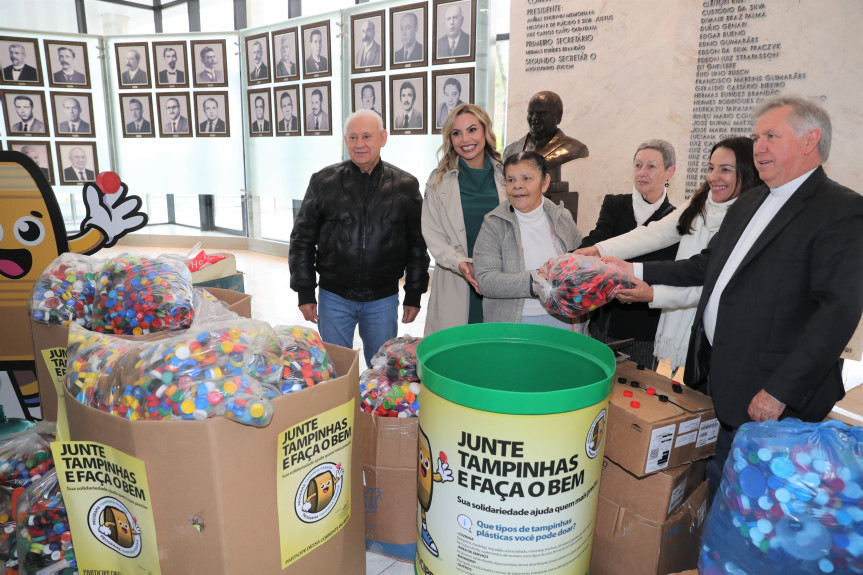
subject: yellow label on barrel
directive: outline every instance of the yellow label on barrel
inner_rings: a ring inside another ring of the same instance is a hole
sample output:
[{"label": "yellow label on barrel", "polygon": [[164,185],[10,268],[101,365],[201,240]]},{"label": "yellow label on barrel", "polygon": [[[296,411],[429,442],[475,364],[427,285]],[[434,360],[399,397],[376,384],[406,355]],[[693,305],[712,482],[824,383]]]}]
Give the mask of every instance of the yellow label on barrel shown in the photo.
[{"label": "yellow label on barrel", "polygon": [[589,568],[606,426],[607,400],[576,411],[541,415],[511,415],[475,410],[448,401],[425,388],[420,419],[417,484],[418,499],[416,572],[428,575],[472,574],[514,574],[587,575]]}]

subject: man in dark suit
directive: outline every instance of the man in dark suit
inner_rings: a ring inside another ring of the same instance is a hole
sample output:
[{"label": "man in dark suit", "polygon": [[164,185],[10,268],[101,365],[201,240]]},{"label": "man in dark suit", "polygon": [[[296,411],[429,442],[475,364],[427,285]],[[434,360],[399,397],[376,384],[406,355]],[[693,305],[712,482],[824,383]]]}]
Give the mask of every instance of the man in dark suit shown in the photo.
[{"label": "man in dark suit", "polygon": [[53,79],[56,83],[69,84],[86,84],[86,78],[84,74],[74,69],[73,65],[76,57],[75,51],[71,48],[64,46],[57,49],[57,55],[61,65],[61,69],[53,74]]},{"label": "man in dark suit", "polygon": [[13,100],[16,111],[21,121],[15,123],[12,127],[12,132],[22,132],[45,133],[46,130],[43,122],[33,116],[33,100],[28,96],[18,95]]},{"label": "man in dark suit", "polygon": [[264,80],[269,79],[269,73],[268,66],[263,61],[263,50],[261,42],[256,40],[252,43],[251,51],[253,60],[250,75],[251,80]]},{"label": "man in dark suit", "polygon": [[81,106],[79,101],[75,98],[70,97],[63,100],[63,108],[68,120],[60,123],[58,129],[59,133],[78,133],[89,134],[91,130],[90,124],[81,118]]},{"label": "man in dark suit", "polygon": [[3,68],[3,78],[8,81],[31,82],[38,82],[38,77],[37,70],[33,67],[25,63],[26,52],[24,46],[17,43],[9,44],[9,53],[11,64]]},{"label": "man in dark suit", "polygon": [[361,25],[361,40],[356,49],[356,68],[381,66],[381,45],[375,41],[375,27],[372,20],[364,20]]},{"label": "man in dark suit", "polygon": [[46,179],[50,181],[50,174],[49,169],[45,164],[47,163],[44,158],[43,153],[43,148],[35,145],[25,145],[20,148],[21,152],[31,158],[35,162],[42,172]]},{"label": "man in dark suit", "polygon": [[126,132],[133,134],[148,134],[152,133],[152,127],[150,122],[143,117],[143,107],[141,102],[136,97],[129,100],[129,107],[130,117],[132,121],[126,124]]},{"label": "man in dark suit", "polygon": [[140,68],[140,53],[134,49],[126,52],[126,61],[125,65],[126,69],[121,76],[121,83],[124,85],[143,85],[147,84],[147,75],[146,71]]},{"label": "man in dark suit", "polygon": [[178,56],[175,49],[167,46],[163,51],[163,57],[166,63],[167,67],[159,72],[158,77],[159,83],[163,85],[181,84],[185,84],[185,71],[177,69]]},{"label": "man in dark suit", "polygon": [[401,86],[399,90],[399,101],[403,109],[395,115],[395,127],[398,129],[421,129],[423,122],[421,111],[416,109],[416,91],[414,85],[409,81],[405,81]]},{"label": "man in dark suit", "polygon": [[64,180],[67,182],[90,182],[95,181],[95,171],[86,168],[88,159],[85,151],[79,147],[75,147],[70,150],[69,155],[69,160],[72,165],[64,169]]},{"label": "man in dark suit", "polygon": [[792,417],[812,422],[821,421],[844,394],[841,355],[863,314],[863,257],[863,196],[829,179],[820,164],[828,159],[831,141],[831,122],[826,112],[812,101],[793,97],[778,97],[762,103],[755,111],[754,158],[760,177],[767,184],[744,193],[729,210],[717,234],[703,252],[687,260],[644,264],[643,277],[648,284],[704,285],[693,327],[685,371],[685,383],[709,393],[713,398],[720,428],[715,457],[708,464],[711,496],[716,492],[735,431],[742,423]]},{"label": "man in dark suit", "polygon": [[218,62],[217,61],[216,52],[214,48],[207,46],[200,51],[200,59],[204,67],[198,72],[197,77],[198,82],[203,83],[222,83],[224,80],[224,75],[222,71],[216,67]]},{"label": "man in dark suit", "polygon": [[263,96],[257,96],[254,101],[254,105],[256,118],[252,125],[252,133],[269,133],[271,130],[269,118],[265,118],[265,102]]},{"label": "man in dark suit", "polygon": [[170,134],[185,134],[189,132],[189,128],[188,119],[182,115],[179,99],[171,97],[166,100],[165,104],[165,108],[167,112],[168,120],[163,127],[163,133]]},{"label": "man in dark suit", "polygon": [[460,5],[455,4],[447,8],[445,13],[444,26],[445,35],[438,38],[437,51],[437,58],[444,58],[466,56],[470,54],[470,35],[464,32],[462,29],[464,19]]},{"label": "man in dark suit", "polygon": [[277,64],[276,77],[279,78],[283,78],[297,75],[296,64],[292,56],[290,37],[286,35],[282,37],[280,42],[281,58]]},{"label": "man in dark suit", "polygon": [[394,55],[394,63],[401,63],[422,61],[423,57],[423,45],[417,41],[418,23],[418,19],[415,13],[411,12],[407,12],[399,19],[399,25],[401,37],[402,47],[397,50]]},{"label": "man in dark suit", "polygon": [[326,72],[329,70],[327,58],[321,55],[323,43],[322,34],[320,29],[313,29],[310,34],[309,43],[310,57],[306,59],[305,65],[306,73],[310,73]]},{"label": "man in dark suit", "polygon": [[203,133],[226,133],[226,124],[219,116],[218,107],[218,103],[214,98],[210,97],[203,101],[203,106],[206,118],[204,121],[199,124],[199,131]]},{"label": "man in dark suit", "polygon": [[298,127],[298,119],[293,113],[293,103],[289,92],[283,92],[280,97],[280,108],[282,112],[282,118],[279,122],[278,129],[279,132],[297,131]]},{"label": "man in dark suit", "polygon": [[329,118],[327,113],[323,106],[323,95],[320,89],[316,88],[311,92],[310,99],[310,105],[311,111],[307,114],[306,123],[306,129],[313,131],[325,131],[329,130]]}]

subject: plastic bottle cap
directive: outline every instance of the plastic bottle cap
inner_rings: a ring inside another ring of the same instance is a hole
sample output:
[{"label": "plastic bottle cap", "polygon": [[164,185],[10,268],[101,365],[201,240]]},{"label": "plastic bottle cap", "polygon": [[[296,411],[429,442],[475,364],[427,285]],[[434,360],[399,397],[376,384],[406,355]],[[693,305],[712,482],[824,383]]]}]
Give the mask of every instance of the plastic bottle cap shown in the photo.
[{"label": "plastic bottle cap", "polygon": [[649,387],[645,390],[648,395],[656,395],[656,391],[655,388],[651,387]]},{"label": "plastic bottle cap", "polygon": [[630,390],[625,390],[623,393],[624,397],[633,397],[633,392]]},{"label": "plastic bottle cap", "polygon": [[630,386],[636,388],[640,387],[640,383],[638,381],[634,380],[633,379],[630,383]]},{"label": "plastic bottle cap", "polygon": [[627,378],[623,377],[618,377],[617,382],[623,384],[627,383]]},{"label": "plastic bottle cap", "polygon": [[667,395],[661,394],[657,396],[659,400],[659,401],[664,403],[669,401],[669,399]]},{"label": "plastic bottle cap", "polygon": [[672,385],[672,390],[674,393],[681,394],[683,393],[683,389],[682,384],[681,384],[677,382],[673,382]]},{"label": "plastic bottle cap", "polygon": [[639,408],[640,406],[640,402],[634,400],[630,402],[630,406],[634,408]]}]

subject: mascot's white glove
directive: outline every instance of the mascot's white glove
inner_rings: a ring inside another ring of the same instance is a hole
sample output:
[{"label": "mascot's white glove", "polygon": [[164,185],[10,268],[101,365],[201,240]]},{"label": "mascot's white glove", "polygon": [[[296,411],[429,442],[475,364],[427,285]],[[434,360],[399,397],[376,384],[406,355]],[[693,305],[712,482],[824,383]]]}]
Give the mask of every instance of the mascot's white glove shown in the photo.
[{"label": "mascot's white glove", "polygon": [[146,224],[147,217],[139,211],[142,205],[140,197],[134,196],[127,198],[128,188],[126,184],[121,184],[120,190],[116,193],[106,195],[95,185],[91,183],[84,186],[84,198],[87,214],[81,225],[82,232],[90,228],[98,229],[105,236],[105,244],[101,247],[112,247],[125,233],[141,228]]},{"label": "mascot's white glove", "polygon": [[453,472],[449,467],[447,462],[444,462],[440,459],[438,459],[438,471],[441,476],[441,482],[453,481]]}]

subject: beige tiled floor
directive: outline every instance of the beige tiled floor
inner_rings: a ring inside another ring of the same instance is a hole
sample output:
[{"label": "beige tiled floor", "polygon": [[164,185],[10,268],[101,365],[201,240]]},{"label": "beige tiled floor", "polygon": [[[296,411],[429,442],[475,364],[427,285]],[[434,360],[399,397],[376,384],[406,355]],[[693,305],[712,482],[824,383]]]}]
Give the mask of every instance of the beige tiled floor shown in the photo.
[{"label": "beige tiled floor", "polygon": [[[244,272],[245,293],[252,294],[252,314],[254,318],[266,320],[272,325],[280,324],[314,326],[310,323],[305,321],[298,309],[296,293],[289,289],[289,272],[286,258],[244,250],[230,250],[236,257],[238,270]],[[415,572],[412,564],[394,560],[388,557],[369,552],[366,555],[366,575],[413,575]],[[184,254],[188,252],[188,248],[153,246],[120,246],[99,251],[98,256],[106,258],[129,252],[153,256],[165,253]],[[421,304],[422,308],[418,318],[411,324],[400,324],[400,335],[409,334],[417,337],[422,336],[425,318],[425,309],[428,303],[428,294],[424,294]],[[356,335],[354,349],[361,349],[362,343]],[[362,352],[359,361],[364,364]]]}]

